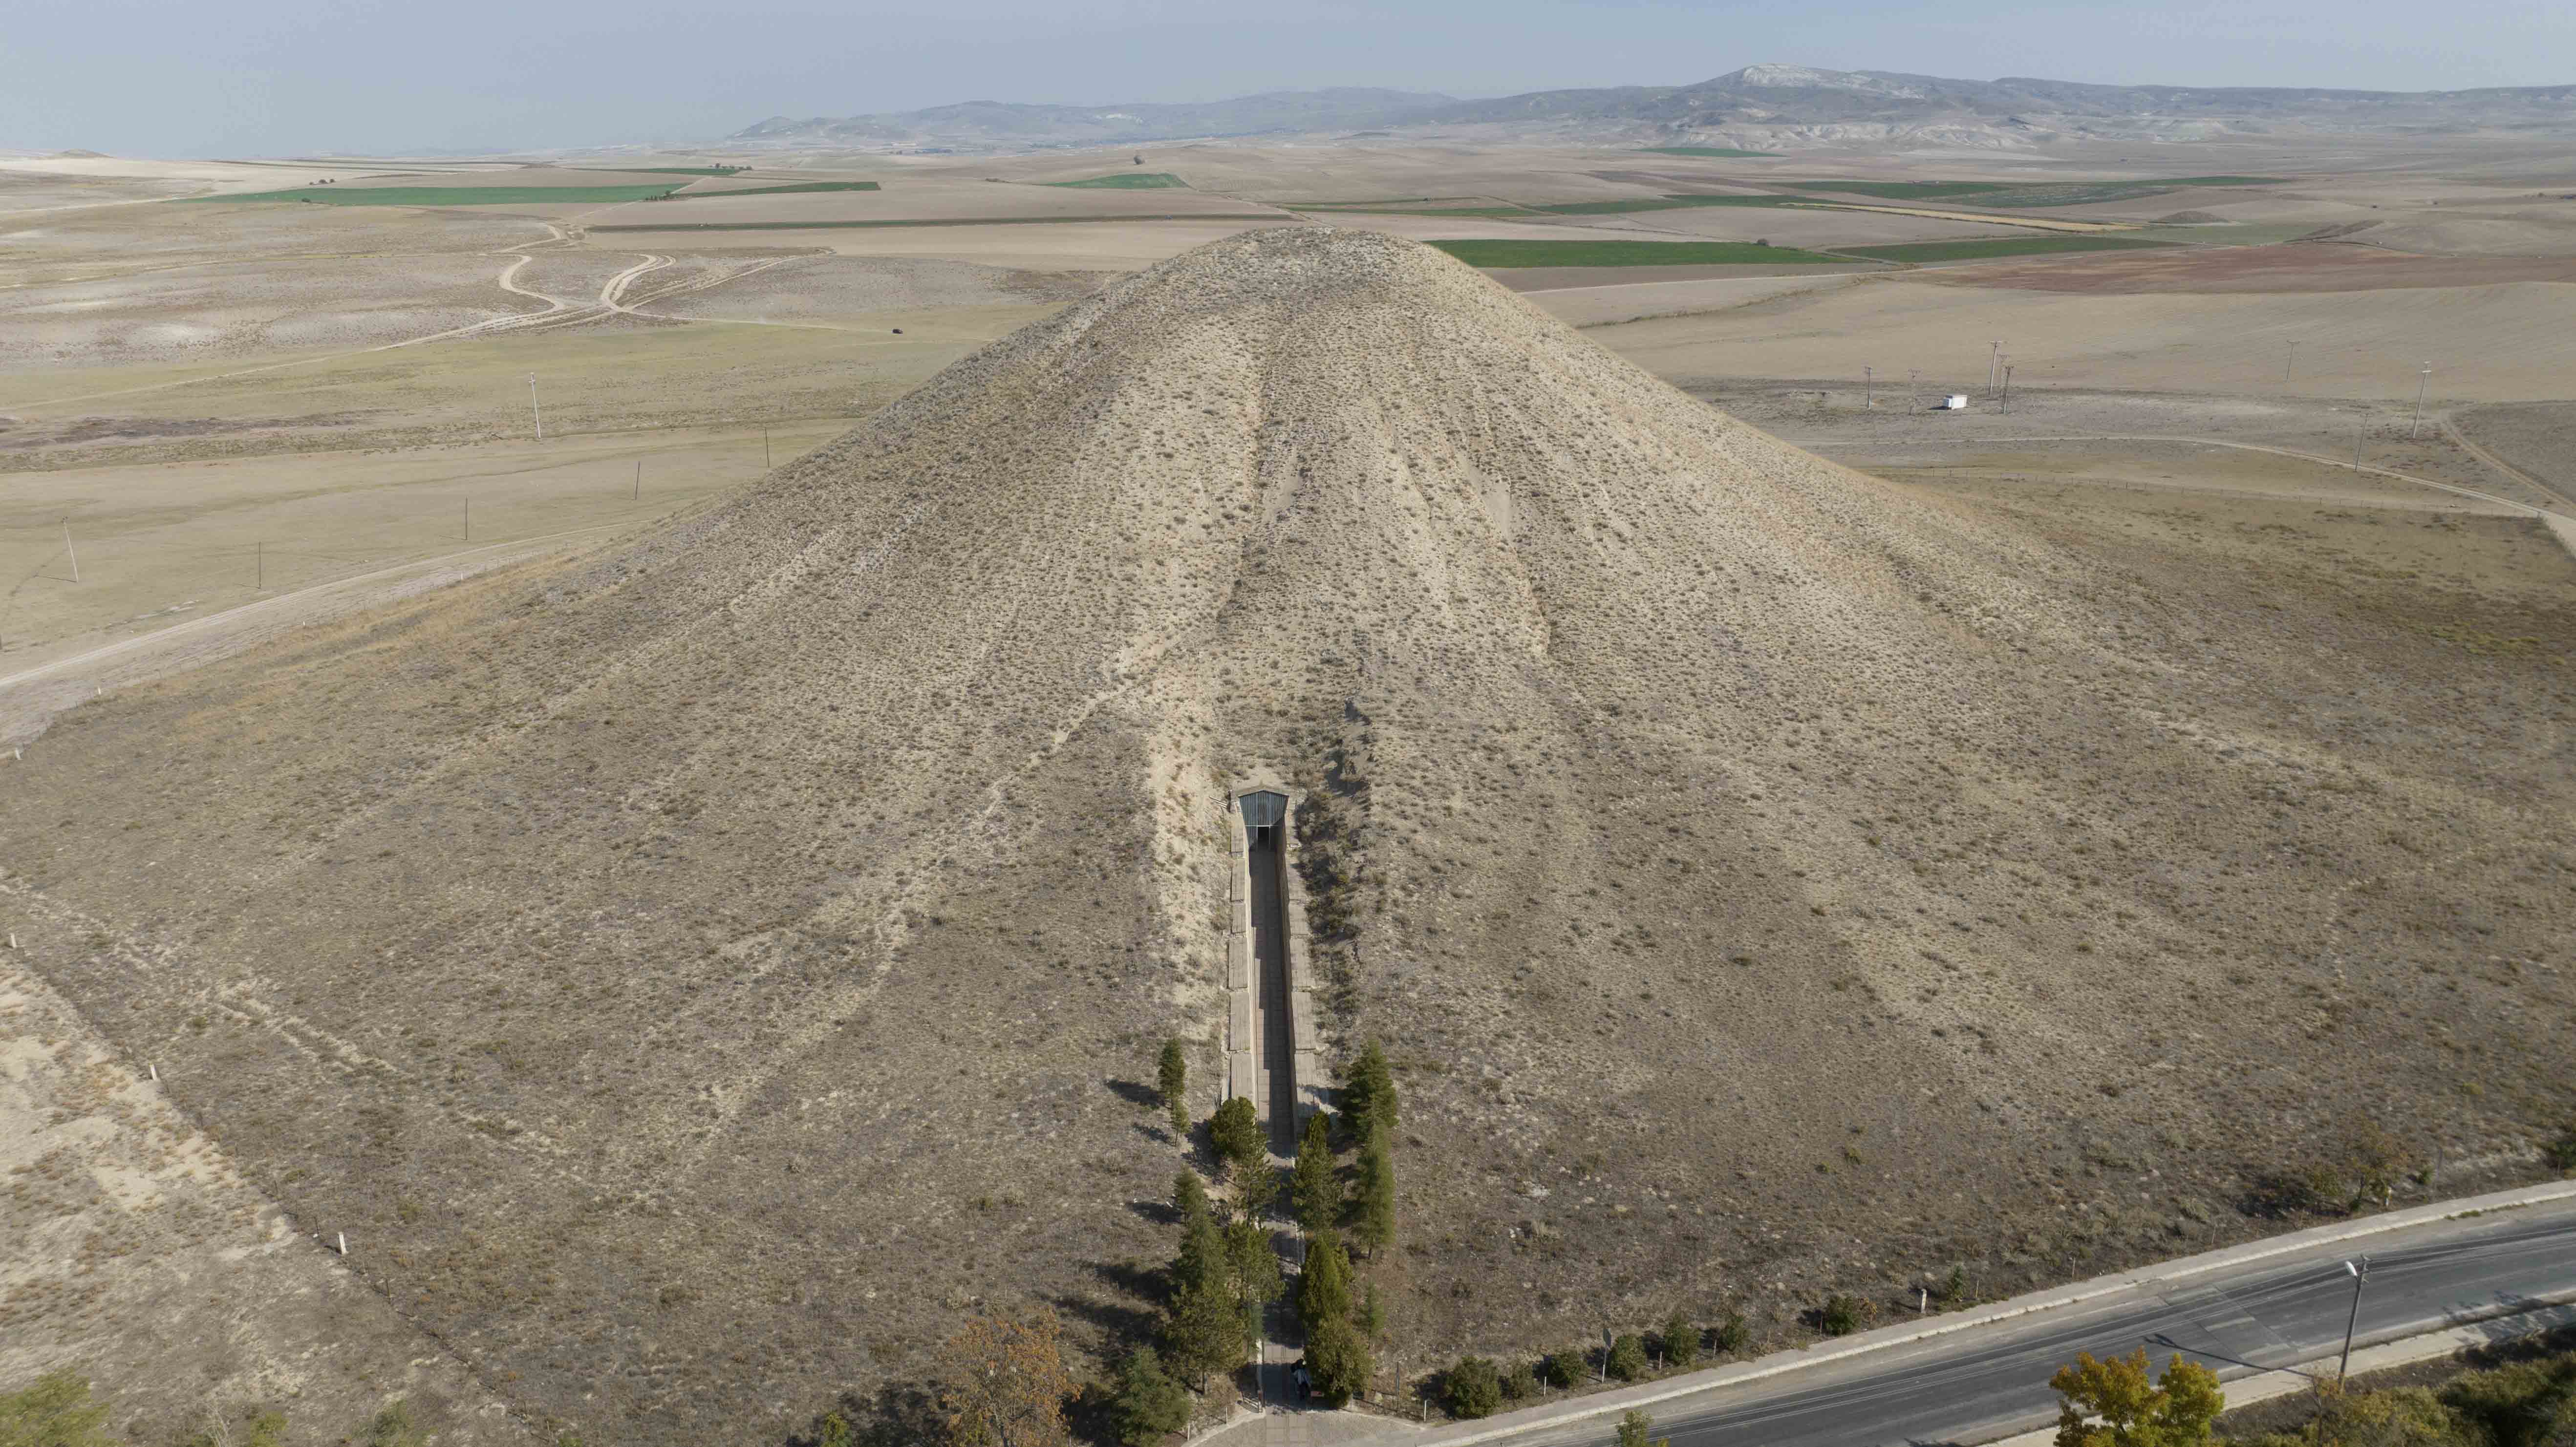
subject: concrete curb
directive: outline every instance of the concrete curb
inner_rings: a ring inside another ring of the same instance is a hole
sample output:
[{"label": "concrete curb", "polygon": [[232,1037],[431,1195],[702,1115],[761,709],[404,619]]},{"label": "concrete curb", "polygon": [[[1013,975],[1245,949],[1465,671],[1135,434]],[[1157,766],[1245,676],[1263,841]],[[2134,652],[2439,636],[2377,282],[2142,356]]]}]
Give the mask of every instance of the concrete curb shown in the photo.
[{"label": "concrete curb", "polygon": [[2163,1263],[2141,1271],[2103,1277],[2014,1299],[1921,1326],[1889,1327],[1843,1339],[1830,1350],[1792,1349],[1747,1362],[1591,1396],[1561,1407],[1535,1409],[1430,1432],[1404,1439],[1435,1447],[1461,1447],[1640,1407],[1717,1388],[1770,1377],[2082,1303],[2125,1290],[2237,1266],[2335,1243],[2487,1212],[2576,1198],[2576,1180],[2565,1180],[2385,1213],[2360,1222],[2340,1223]]}]

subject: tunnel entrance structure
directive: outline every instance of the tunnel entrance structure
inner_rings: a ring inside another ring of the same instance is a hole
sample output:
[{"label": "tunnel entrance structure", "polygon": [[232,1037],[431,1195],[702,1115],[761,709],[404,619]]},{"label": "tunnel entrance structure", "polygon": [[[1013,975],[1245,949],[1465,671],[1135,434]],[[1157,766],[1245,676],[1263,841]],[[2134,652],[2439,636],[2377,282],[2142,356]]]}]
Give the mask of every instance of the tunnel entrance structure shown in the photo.
[{"label": "tunnel entrance structure", "polygon": [[1306,988],[1303,889],[1293,867],[1293,800],[1283,789],[1252,786],[1233,795],[1231,829],[1233,926],[1228,948],[1232,1022],[1229,1039],[1229,1094],[1250,1098],[1269,1129],[1274,1151],[1293,1155],[1298,1130],[1314,1104],[1307,1098],[1314,1078],[1310,1003]]}]

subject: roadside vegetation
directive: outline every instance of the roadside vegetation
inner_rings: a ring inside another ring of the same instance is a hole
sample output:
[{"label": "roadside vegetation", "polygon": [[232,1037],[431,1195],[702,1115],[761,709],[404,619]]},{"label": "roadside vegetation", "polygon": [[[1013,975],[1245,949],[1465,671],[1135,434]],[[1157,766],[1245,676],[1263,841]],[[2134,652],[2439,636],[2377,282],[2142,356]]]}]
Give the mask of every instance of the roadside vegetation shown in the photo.
[{"label": "roadside vegetation", "polygon": [[2028,255],[2131,249],[2167,248],[2171,243],[2114,236],[2035,236],[1838,248],[1837,255],[1887,261],[1920,263],[1968,260]]},{"label": "roadside vegetation", "polygon": [[2226,1403],[2215,1371],[2177,1354],[2159,1377],[2150,1375],[2148,1351],[2142,1347],[2129,1356],[2097,1361],[2087,1352],[2052,1376],[2050,1385],[2061,1397],[2056,1447],[2191,1447],[2211,1441],[2211,1429]]},{"label": "roadside vegetation", "polygon": [[1482,268],[1565,267],[1614,267],[1676,265],[1843,264],[1852,258],[1786,247],[1773,247],[1764,242],[1672,242],[1497,240],[1447,240],[1428,243],[1471,266]]},{"label": "roadside vegetation", "polygon": [[2177,1355],[2160,1375],[2150,1373],[2147,1350],[2099,1362],[2085,1353],[2050,1380],[2061,1401],[2055,1447],[2205,1447],[2216,1442],[2241,1447],[2561,1447],[2576,1440],[2576,1332],[2562,1331],[2476,1350],[2461,1357],[2382,1373],[2383,1386],[2321,1379],[2304,1395],[2227,1412],[2215,1371]]}]

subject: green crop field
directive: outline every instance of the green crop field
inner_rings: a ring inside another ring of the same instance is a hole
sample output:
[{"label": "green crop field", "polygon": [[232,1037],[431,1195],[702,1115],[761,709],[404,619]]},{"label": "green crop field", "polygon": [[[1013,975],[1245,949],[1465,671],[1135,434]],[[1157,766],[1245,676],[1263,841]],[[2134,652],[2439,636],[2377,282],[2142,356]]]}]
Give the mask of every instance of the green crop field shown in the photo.
[{"label": "green crop field", "polygon": [[2004,183],[1945,182],[1880,182],[1825,180],[1803,180],[1778,183],[1804,190],[1860,194],[1890,200],[1918,200],[1982,194],[2012,189]]},{"label": "green crop field", "polygon": [[1327,207],[1289,206],[1282,208],[1316,216],[1351,215],[1387,215],[1454,218],[1496,219],[1529,218],[1532,208],[1504,206],[1473,208],[1410,208],[1351,206]]},{"label": "green crop field", "polygon": [[1078,180],[1043,184],[1069,188],[1130,189],[1163,189],[1186,188],[1187,183],[1171,173],[1128,172],[1111,174]]},{"label": "green crop field", "polygon": [[1738,242],[1673,242],[1502,240],[1452,240],[1427,243],[1474,267],[1485,268],[1554,267],[1610,267],[1676,265],[1834,264],[1851,258],[1785,247],[1774,247]]},{"label": "green crop field", "polygon": [[186,198],[190,202],[305,202],[341,206],[469,206],[564,203],[615,203],[657,199],[679,188],[677,183],[616,186],[531,187],[364,187],[310,186],[281,191]]},{"label": "green crop field", "polygon": [[1996,194],[1977,198],[1973,204],[1997,208],[2021,208],[2100,204],[2154,197],[2192,186],[2233,186],[2274,184],[2269,178],[2245,177],[2197,177],[2147,181],[2018,186]]},{"label": "green crop field", "polygon": [[2034,183],[1802,181],[1782,183],[1806,190],[1862,194],[1889,200],[1916,200],[1949,197],[1967,198],[1971,205],[1992,208],[2031,208],[2108,203],[2147,198],[2192,186],[2244,186],[2284,184],[2284,178],[2249,176],[2202,176],[2095,182]]},{"label": "green crop field", "polygon": [[775,230],[968,227],[998,225],[1062,225],[1182,220],[1257,221],[1261,217],[1245,213],[1162,213],[1137,215],[997,217],[885,220],[836,220],[673,222],[595,225],[587,228],[591,232],[693,231],[697,232]]},{"label": "green crop field", "polygon": [[881,190],[880,183],[872,181],[855,182],[812,182],[712,191],[687,192],[676,195],[670,199],[684,200],[797,193],[875,191]]},{"label": "green crop field", "polygon": [[1699,157],[1732,158],[1777,157],[1779,153],[1717,147],[1680,146],[1641,148],[1644,152]]},{"label": "green crop field", "polygon": [[1896,262],[1941,262],[2041,254],[2126,249],[2164,249],[2171,243],[2113,236],[2086,235],[2082,236],[2041,236],[1837,248],[1838,255]]},{"label": "green crop field", "polygon": [[1776,209],[1802,205],[1818,205],[1824,203],[1802,203],[1794,198],[1766,195],[1719,195],[1683,193],[1660,197],[1536,206],[1532,209],[1563,215],[1597,215],[1709,206],[1762,208]]},{"label": "green crop field", "polygon": [[1476,196],[1426,196],[1409,198],[1379,198],[1364,200],[1279,201],[1272,203],[1285,209],[1300,210],[1319,210],[1386,208],[1449,201],[1474,201],[1484,199]]}]

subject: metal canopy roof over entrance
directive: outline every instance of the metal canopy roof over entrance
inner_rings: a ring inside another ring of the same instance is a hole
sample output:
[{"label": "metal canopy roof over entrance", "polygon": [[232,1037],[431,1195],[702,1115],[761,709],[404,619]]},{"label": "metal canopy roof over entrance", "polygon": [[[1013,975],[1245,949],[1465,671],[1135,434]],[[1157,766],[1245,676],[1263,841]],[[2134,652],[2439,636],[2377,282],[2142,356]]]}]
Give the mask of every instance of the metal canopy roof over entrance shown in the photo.
[{"label": "metal canopy roof over entrance", "polygon": [[1238,803],[1246,828],[1256,828],[1277,825],[1283,818],[1288,800],[1286,794],[1270,791],[1255,791],[1240,796]]}]

